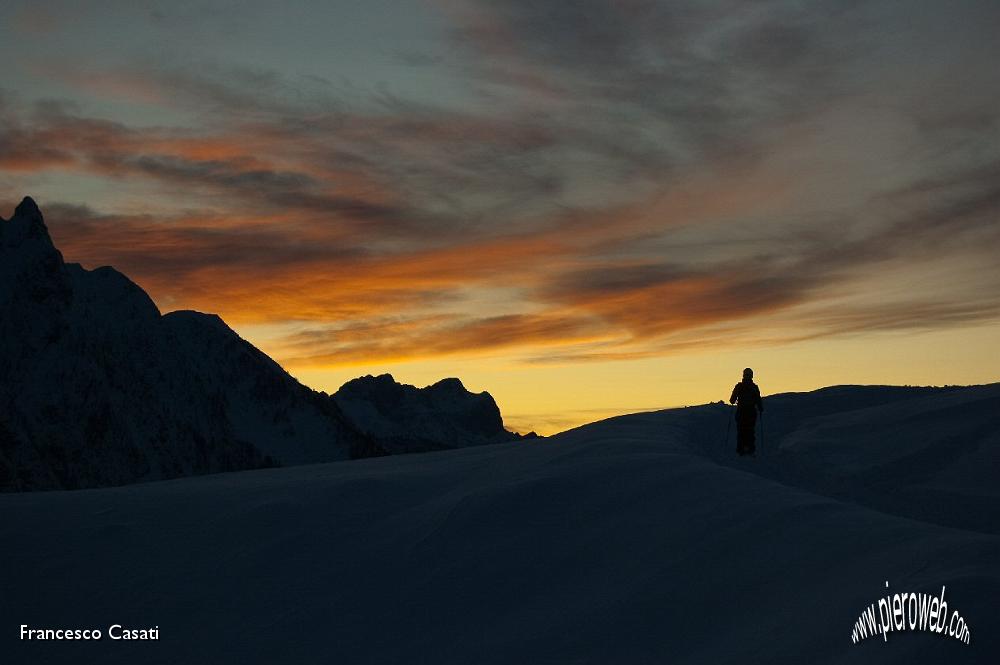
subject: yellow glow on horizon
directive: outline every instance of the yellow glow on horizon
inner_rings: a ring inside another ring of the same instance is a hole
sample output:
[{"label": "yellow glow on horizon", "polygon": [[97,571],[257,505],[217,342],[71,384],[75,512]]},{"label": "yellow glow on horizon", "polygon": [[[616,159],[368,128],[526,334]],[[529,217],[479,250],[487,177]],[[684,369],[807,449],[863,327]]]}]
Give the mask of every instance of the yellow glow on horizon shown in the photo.
[{"label": "yellow glow on horizon", "polygon": [[470,391],[489,391],[499,405],[507,426],[518,431],[550,434],[614,415],[646,410],[684,406],[726,399],[745,366],[753,367],[764,394],[811,390],[830,385],[847,384],[935,385],[988,383],[1000,380],[1000,354],[995,346],[1000,338],[1000,322],[963,328],[917,333],[878,333],[827,338],[790,344],[707,351],[687,351],[682,355],[619,361],[592,361],[555,365],[528,365],[509,355],[452,356],[367,365],[361,364],[331,368],[295,368],[292,373],[307,386],[333,393],[346,381],[364,374],[390,373],[399,381],[421,387],[446,377],[459,377]]}]

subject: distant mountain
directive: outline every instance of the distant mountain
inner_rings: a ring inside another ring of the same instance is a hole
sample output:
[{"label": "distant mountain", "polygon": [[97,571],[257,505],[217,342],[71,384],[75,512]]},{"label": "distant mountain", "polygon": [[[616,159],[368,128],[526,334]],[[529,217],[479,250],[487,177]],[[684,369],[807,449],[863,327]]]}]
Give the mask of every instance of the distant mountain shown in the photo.
[{"label": "distant mountain", "polygon": [[181,310],[163,315],[142,289],[111,267],[84,270],[79,264],[66,263],[52,242],[35,201],[25,197],[10,220],[0,222],[0,491],[86,488],[215,472],[348,459],[504,440],[498,409],[489,394],[470,395],[456,379],[415,393],[430,397],[403,399],[397,411],[382,397],[393,389],[387,385],[370,393],[374,403],[366,405],[359,392],[346,386],[344,396],[334,398],[301,385],[270,358],[237,335],[218,316]]},{"label": "distant mountain", "polygon": [[375,377],[370,375],[349,381],[334,394],[335,402],[359,429],[376,440],[390,453],[441,449],[514,440],[522,437],[504,428],[500,412],[493,398],[486,392],[475,394],[467,391],[459,379],[449,378],[422,389],[397,383],[389,373]]}]

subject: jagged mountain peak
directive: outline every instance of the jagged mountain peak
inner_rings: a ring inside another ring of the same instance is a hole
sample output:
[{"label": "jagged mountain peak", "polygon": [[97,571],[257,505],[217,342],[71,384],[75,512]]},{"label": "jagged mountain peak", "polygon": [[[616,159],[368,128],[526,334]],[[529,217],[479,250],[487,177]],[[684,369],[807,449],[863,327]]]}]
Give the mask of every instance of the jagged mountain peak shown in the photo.
[{"label": "jagged mountain peak", "polygon": [[33,198],[29,196],[25,196],[20,203],[16,206],[14,214],[15,217],[35,217],[41,220],[42,216],[40,210]]},{"label": "jagged mountain peak", "polygon": [[11,249],[26,249],[32,245],[44,252],[49,252],[55,250],[42,214],[34,200],[30,197],[24,197],[21,203],[17,205],[11,218],[0,224],[0,246]]},{"label": "jagged mountain peak", "polygon": [[398,385],[393,375],[389,373],[381,373],[383,374],[376,375],[368,374],[351,380],[347,383],[360,385],[362,384],[379,386]]},{"label": "jagged mountain peak", "polygon": [[377,376],[368,375],[346,382],[333,396],[339,405],[361,429],[385,445],[390,452],[399,449],[433,449],[517,440],[518,436],[504,428],[500,410],[489,392],[471,393],[458,378],[447,378],[423,388],[399,383],[388,373]]},{"label": "jagged mountain peak", "polygon": [[468,391],[460,379],[453,377],[444,378],[424,388],[418,388],[412,385],[398,382],[391,373],[383,373],[378,375],[369,374],[349,380],[341,388],[349,391],[357,389],[374,389],[411,390],[424,391],[429,390],[435,392],[460,392],[464,394],[473,394]]},{"label": "jagged mountain peak", "polygon": [[463,383],[459,378],[453,377],[449,377],[440,380],[428,387],[434,390],[445,393],[457,392],[462,393],[472,392],[467,390]]},{"label": "jagged mountain peak", "polygon": [[66,263],[52,242],[35,200],[25,197],[11,219],[0,223],[0,410],[0,491],[96,487],[214,472],[308,463],[508,441],[518,438],[503,428],[498,407],[488,393],[470,394],[457,379],[447,379],[423,389],[397,383],[391,374],[360,377],[332,397],[302,385],[276,362],[242,338],[218,316],[184,309],[162,315],[145,290],[109,265],[89,271],[76,263]]}]

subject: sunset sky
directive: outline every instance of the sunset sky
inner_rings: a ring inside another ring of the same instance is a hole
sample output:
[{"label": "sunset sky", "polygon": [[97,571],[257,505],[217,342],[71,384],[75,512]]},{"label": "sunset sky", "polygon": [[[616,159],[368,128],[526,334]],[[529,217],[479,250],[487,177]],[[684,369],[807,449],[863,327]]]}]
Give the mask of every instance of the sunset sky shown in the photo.
[{"label": "sunset sky", "polygon": [[1000,2],[688,2],[524,0],[356,0],[341,2],[4,2],[0,7],[0,213],[6,218],[23,195],[34,196],[65,259],[91,267],[112,264],[148,291],[161,309],[213,311],[307,385],[331,392],[353,376],[388,372],[416,386],[457,375],[473,391],[491,391],[511,428],[549,433],[612,414],[725,399],[745,366],[754,367],[764,394],[842,383],[952,384],[1000,381]]}]

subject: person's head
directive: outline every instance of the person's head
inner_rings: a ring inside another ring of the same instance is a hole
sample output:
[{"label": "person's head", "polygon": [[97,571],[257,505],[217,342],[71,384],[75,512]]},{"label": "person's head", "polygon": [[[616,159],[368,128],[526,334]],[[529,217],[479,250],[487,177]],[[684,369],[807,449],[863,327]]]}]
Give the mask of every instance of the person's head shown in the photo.
[{"label": "person's head", "polygon": [[743,381],[752,381],[753,377],[753,370],[750,368],[745,368],[743,371]]}]

